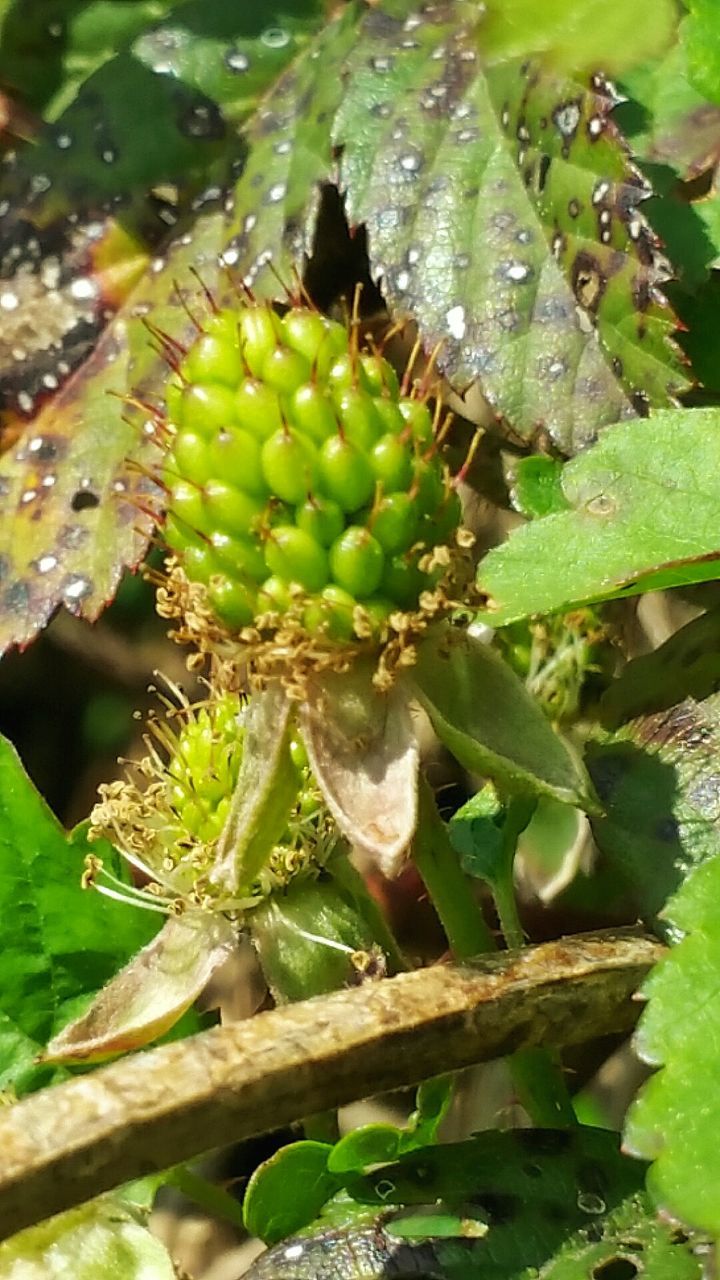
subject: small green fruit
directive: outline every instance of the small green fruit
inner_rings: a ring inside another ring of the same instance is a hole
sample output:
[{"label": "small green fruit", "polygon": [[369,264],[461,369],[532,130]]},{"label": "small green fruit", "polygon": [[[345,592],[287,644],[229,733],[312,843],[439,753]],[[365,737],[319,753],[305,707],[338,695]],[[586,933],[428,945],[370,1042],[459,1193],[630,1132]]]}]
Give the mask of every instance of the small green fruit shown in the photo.
[{"label": "small green fruit", "polygon": [[381,545],[366,528],[359,526],[349,526],[333,545],[330,552],[330,563],[334,580],[354,597],[371,596],[379,586],[382,578],[385,561]]}]

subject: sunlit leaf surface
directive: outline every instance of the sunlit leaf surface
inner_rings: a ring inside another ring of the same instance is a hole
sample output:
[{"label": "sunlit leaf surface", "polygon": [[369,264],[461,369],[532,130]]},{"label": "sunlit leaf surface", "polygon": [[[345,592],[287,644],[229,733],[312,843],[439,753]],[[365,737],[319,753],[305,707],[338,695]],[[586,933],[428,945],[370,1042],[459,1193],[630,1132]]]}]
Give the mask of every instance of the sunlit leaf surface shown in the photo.
[{"label": "sunlit leaf surface", "polygon": [[720,1070],[720,1007],[717,996],[720,979],[720,860],[716,856],[696,870],[668,905],[665,915],[679,935],[687,934],[652,973],[643,990],[650,1003],[642,1018],[636,1038],[636,1048],[641,1057],[661,1070],[649,1080],[629,1112],[624,1139],[629,1149],[654,1162],[649,1174],[649,1189],[660,1207],[677,1219],[717,1236],[720,1229],[720,1207],[717,1196],[720,1168],[717,1135],[720,1118],[719,1095],[714,1083]]},{"label": "sunlit leaf surface", "polygon": [[712,408],[661,412],[648,421],[618,424],[606,431],[595,446],[566,465],[559,482],[568,510],[551,513],[514,531],[503,545],[491,551],[479,566],[478,585],[490,596],[484,620],[496,626],[534,614],[553,612],[583,602],[712,579],[720,575],[720,411]]}]

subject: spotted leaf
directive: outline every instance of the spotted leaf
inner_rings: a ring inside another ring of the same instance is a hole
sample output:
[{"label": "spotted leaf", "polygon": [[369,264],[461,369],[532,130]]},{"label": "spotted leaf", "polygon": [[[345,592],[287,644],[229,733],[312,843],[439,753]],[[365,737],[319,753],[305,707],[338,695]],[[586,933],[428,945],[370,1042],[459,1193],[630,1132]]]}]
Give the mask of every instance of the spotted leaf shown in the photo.
[{"label": "spotted leaf", "polygon": [[613,89],[601,76],[582,83],[520,57],[484,65],[482,22],[475,7],[450,1],[401,16],[371,10],[347,66],[348,88],[333,133],[341,152],[340,176],[351,224],[367,223],[370,258],[393,311],[414,317],[427,344],[441,343],[440,363],[459,387],[478,380],[484,394],[515,431],[526,438],[545,430],[560,449],[571,454],[589,443],[604,424],[669,403],[685,382],[668,337],[674,321],[659,288],[668,271],[638,206],[648,192],[612,121]]},{"label": "spotted leaf", "polygon": [[343,93],[342,65],[355,37],[358,9],[355,3],[349,3],[336,21],[331,23],[287,72],[283,75],[254,116],[246,135],[249,151],[248,161],[235,189],[231,227],[221,258],[259,295],[276,296],[283,280],[290,287],[297,272],[301,272],[311,249],[322,184],[331,178],[333,164],[331,125]]},{"label": "spotted leaf", "polygon": [[662,1069],[650,1079],[628,1114],[624,1141],[631,1151],[654,1161],[647,1184],[659,1206],[675,1218],[717,1236],[720,1226],[720,1209],[716,1192],[720,1175],[720,1162],[716,1137],[720,1114],[717,1091],[713,1083],[720,1068],[720,1007],[717,996],[720,973],[720,923],[717,904],[720,897],[720,860],[716,856],[695,871],[668,905],[665,913],[678,939],[687,934],[652,973],[643,990],[650,1003],[642,1018],[635,1043],[641,1057]]},{"label": "spotted leaf", "polygon": [[503,545],[492,550],[479,565],[478,583],[489,599],[483,618],[492,625],[501,625],[519,618],[566,609],[572,605],[688,583],[711,580],[720,576],[720,411],[712,408],[659,412],[646,422],[617,423],[607,430],[593,448],[565,464],[559,484],[568,509],[557,510],[514,531]]},{"label": "spotted leaf", "polygon": [[[616,1136],[596,1130],[578,1129],[575,1133],[534,1130],[479,1134],[471,1141],[439,1148],[427,1147],[364,1178],[351,1179],[308,1231],[282,1242],[262,1256],[249,1271],[248,1280],[352,1280],[431,1275],[438,1280],[519,1280],[530,1275],[550,1280],[629,1280],[641,1274],[648,1280],[700,1280],[701,1264],[683,1238],[676,1239],[670,1227],[656,1222],[650,1203],[639,1189],[643,1173],[618,1154]],[[292,1204],[294,1188],[291,1180],[277,1189],[277,1201]]]},{"label": "spotted leaf", "polygon": [[108,213],[55,222],[43,228],[23,214],[2,218],[0,237],[0,453],[7,449],[89,354],[110,317],[148,266],[148,244],[152,239],[149,226],[121,225]]},{"label": "spotted leaf", "polygon": [[155,351],[143,322],[150,311],[177,338],[183,338],[190,323],[174,295],[174,270],[187,279],[188,266],[193,261],[211,284],[221,235],[222,214],[207,213],[195,229],[192,243],[178,243],[167,258],[168,273],[148,272],[105,331],[91,355],[35,418],[15,446],[0,459],[0,487],[4,517],[0,524],[0,652],[12,644],[26,644],[60,604],[86,617],[96,618],[113,594],[124,565],[137,563],[144,551],[152,521],[145,513],[156,499],[158,491],[137,466],[152,467],[156,456],[154,438],[143,431],[143,421],[153,430],[152,417],[130,418],[123,398],[133,386],[149,397],[161,387],[167,368]]},{"label": "spotted leaf", "polygon": [[[239,143],[231,139],[230,156],[193,203],[193,223],[153,265],[110,323],[106,323],[132,276],[146,266],[145,249],[154,236],[141,235],[133,255],[113,260],[107,248],[124,235],[106,213],[83,230],[58,220],[72,194],[67,168],[56,168],[57,184],[37,183],[39,153],[12,172],[14,203],[6,196],[0,207],[7,229],[6,281],[0,287],[0,306],[15,330],[3,329],[7,348],[0,358],[8,401],[15,418],[5,443],[16,441],[0,463],[0,491],[5,518],[0,525],[0,652],[10,644],[26,644],[60,604],[94,619],[113,594],[123,567],[141,559],[152,522],[147,509],[158,506],[158,492],[141,472],[152,467],[158,454],[142,428],[153,423],[147,414],[134,415],[122,399],[130,393],[159,406],[167,368],[143,323],[149,318],[175,341],[186,341],[193,327],[179,303],[178,288],[197,307],[199,290],[189,271],[193,266],[218,294],[218,253],[227,239],[220,208],[229,179],[227,170]],[[163,28],[164,38],[148,32],[133,64],[136,74],[151,77],[158,90],[198,105],[199,85],[220,79],[233,98],[232,119],[237,123],[323,17],[319,3],[288,0],[278,15],[288,25],[271,27],[257,10],[241,12],[224,2],[184,5],[187,27]],[[101,105],[95,118],[88,99],[72,105],[81,114],[87,146],[95,146],[107,123]],[[123,132],[127,173],[133,172],[133,155],[144,151],[145,126]],[[63,131],[54,124],[43,142],[53,155],[69,158]],[[100,194],[75,164],[84,202],[94,210]],[[112,197],[113,165],[94,151],[94,166],[106,170],[105,196]],[[156,63],[168,30],[174,60],[167,69]],[[113,116],[113,129],[128,125],[122,93]],[[151,173],[146,166],[139,187],[141,203]],[[193,56],[194,16],[200,34],[197,58]],[[46,399],[57,383],[64,383],[52,400]],[[179,67],[188,85],[174,78]],[[113,149],[116,137],[104,139]]]},{"label": "spotted leaf", "polygon": [[[33,146],[7,156],[0,170],[0,309],[3,320],[0,356],[3,416],[19,413],[20,423],[38,411],[38,397],[45,398],[87,356],[103,327],[145,264],[142,256],[168,237],[182,210],[182,191],[194,196],[193,211],[203,208],[204,196],[197,185],[216,190],[217,173],[208,178],[214,158],[243,150],[233,128],[248,116],[261,93],[304,44],[323,16],[321,0],[288,0],[275,17],[285,25],[268,25],[262,11],[225,0],[193,0],[162,24],[150,25],[158,10],[133,4],[135,20],[123,25],[123,8],[103,11],[105,25],[114,27],[119,48],[100,58],[91,8],[77,34],[71,17],[62,29],[69,40],[76,38],[101,65],[68,98],[63,111],[36,127]],[[180,184],[181,194],[174,197],[170,183]],[[150,116],[154,123],[149,135],[143,126]],[[123,47],[123,37],[137,37]],[[54,26],[52,13],[43,20]]]}]

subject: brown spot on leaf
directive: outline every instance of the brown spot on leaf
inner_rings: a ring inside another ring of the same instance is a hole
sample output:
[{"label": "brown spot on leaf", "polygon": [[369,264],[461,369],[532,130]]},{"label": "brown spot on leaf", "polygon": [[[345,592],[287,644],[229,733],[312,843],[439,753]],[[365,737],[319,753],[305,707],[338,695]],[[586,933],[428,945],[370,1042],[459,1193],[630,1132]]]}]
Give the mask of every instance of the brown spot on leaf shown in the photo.
[{"label": "brown spot on leaf", "polygon": [[598,259],[588,251],[582,251],[576,255],[572,266],[571,281],[572,287],[577,300],[584,309],[592,313],[596,313],[598,309],[607,284],[607,279]]}]

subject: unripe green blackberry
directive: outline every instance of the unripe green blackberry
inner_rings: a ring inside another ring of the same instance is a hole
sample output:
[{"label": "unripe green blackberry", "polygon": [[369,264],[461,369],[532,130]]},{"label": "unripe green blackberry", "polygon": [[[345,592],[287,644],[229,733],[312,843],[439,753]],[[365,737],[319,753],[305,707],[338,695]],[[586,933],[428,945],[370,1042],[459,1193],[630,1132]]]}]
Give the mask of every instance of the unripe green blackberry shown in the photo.
[{"label": "unripe green blackberry", "polygon": [[[266,304],[215,312],[175,373],[168,388],[168,416],[173,434],[162,477],[168,496],[167,540],[190,580],[206,584],[210,606],[229,630],[238,630],[263,614],[288,614],[310,633],[341,644],[382,629],[387,616],[397,609],[415,611],[422,592],[436,585],[424,558],[438,543],[452,540],[459,516],[457,501],[437,452],[431,415],[423,399],[402,395],[395,372],[380,354],[358,352],[356,332],[308,307],[290,307],[282,317]],[[357,604],[365,610],[363,627],[357,622]]]},{"label": "unripe green blackberry", "polygon": [[[127,890],[132,901],[143,900],[155,909],[177,911],[190,907],[216,910],[237,909],[237,893],[233,886],[229,902],[222,877],[218,877],[218,844],[223,834],[241,774],[245,737],[243,705],[240,694],[209,686],[207,702],[193,707],[180,689],[168,682],[171,698],[163,695],[164,709],[150,713],[144,738],[148,754],[129,768],[125,779],[100,786],[100,799],[91,816],[91,838],[108,838],[138,871],[143,873],[147,884]],[[336,846],[337,834],[312,776],[302,741],[293,739],[290,755],[296,771],[297,795],[287,818],[287,824],[258,879],[241,886],[240,897],[263,895],[279,882],[285,885],[308,866],[321,864]],[[87,868],[93,881],[116,897],[123,885],[95,859],[95,865]]]},{"label": "unripe green blackberry", "polygon": [[189,718],[178,734],[167,768],[168,800],[177,816],[178,839],[189,835],[204,843],[216,840],[221,833],[240,768],[243,746],[240,703],[237,695],[228,694],[218,698],[209,706],[202,708]]}]

